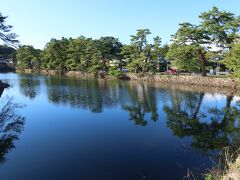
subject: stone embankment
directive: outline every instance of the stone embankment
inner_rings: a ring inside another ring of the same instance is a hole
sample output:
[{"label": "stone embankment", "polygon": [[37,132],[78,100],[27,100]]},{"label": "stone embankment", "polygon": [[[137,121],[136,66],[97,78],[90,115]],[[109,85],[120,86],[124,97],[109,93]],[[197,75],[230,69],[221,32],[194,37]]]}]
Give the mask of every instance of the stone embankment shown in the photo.
[{"label": "stone embankment", "polygon": [[[139,81],[154,82],[158,82],[162,84],[181,84],[186,85],[216,87],[220,87],[237,88],[238,85],[239,87],[239,81],[236,79],[234,79],[226,77],[205,77],[198,75],[171,75],[151,74],[147,73],[143,74],[127,73],[125,73],[123,77],[121,79],[135,80]],[[60,73],[63,75],[74,77],[87,78],[93,78],[97,77],[103,79],[103,78],[108,79],[113,79],[113,77],[111,76],[107,76],[103,73],[100,73],[97,75],[93,73],[89,73],[77,71],[69,71],[65,73]],[[42,70],[37,73],[50,75],[54,75],[61,74],[54,70]],[[34,73],[32,72],[34,71],[27,69],[22,73]]]},{"label": "stone embankment", "polygon": [[159,82],[164,84],[168,83],[169,84],[175,84],[194,85],[202,86],[219,87],[223,87],[236,88],[238,84],[238,80],[236,79],[229,78],[211,77],[205,77],[198,75],[160,75],[140,74],[127,74],[127,75],[131,80],[135,80],[151,82]]}]

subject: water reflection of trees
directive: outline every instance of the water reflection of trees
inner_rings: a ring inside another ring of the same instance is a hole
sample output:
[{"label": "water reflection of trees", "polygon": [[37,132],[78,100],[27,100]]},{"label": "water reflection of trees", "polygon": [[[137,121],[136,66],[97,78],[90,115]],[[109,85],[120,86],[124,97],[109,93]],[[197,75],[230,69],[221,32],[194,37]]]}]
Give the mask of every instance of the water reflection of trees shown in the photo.
[{"label": "water reflection of trees", "polygon": [[[164,110],[167,116],[167,125],[173,130],[174,134],[182,138],[187,136],[191,136],[194,138],[192,145],[202,149],[213,149],[218,146],[228,145],[232,140],[229,140],[230,132],[234,131],[237,132],[238,128],[236,124],[239,118],[238,113],[239,108],[231,106],[232,96],[227,96],[226,104],[223,109],[206,107],[209,109],[203,109],[202,104],[204,96],[204,93],[196,93],[196,92],[166,89],[156,88],[143,83],[131,82],[95,80],[87,80],[72,78],[45,76],[45,81],[49,102],[56,104],[64,104],[83,109],[88,109],[93,112],[98,113],[102,112],[106,108],[120,107],[129,114],[129,119],[135,122],[136,125],[146,126],[149,119],[157,122],[159,115],[157,104],[157,91],[165,99],[163,104],[169,104],[164,106]],[[25,96],[34,98],[39,91],[40,81],[40,78],[27,77],[20,77],[20,84],[21,90]],[[214,146],[211,142],[215,142]]]},{"label": "water reflection of trees", "polygon": [[123,110],[129,112],[130,119],[135,121],[136,124],[145,125],[147,124],[147,120],[144,119],[147,113],[151,113],[151,120],[157,121],[158,117],[156,99],[155,92],[154,88],[146,85],[135,83],[128,83],[120,81],[88,80],[69,78],[66,79],[62,77],[46,77],[45,82],[47,87],[48,97],[49,101],[55,104],[69,104],[72,106],[84,109],[89,109],[93,112],[97,113],[102,112],[104,108],[113,108],[111,107],[121,106]]},{"label": "water reflection of trees", "polygon": [[27,75],[29,76],[25,76],[23,75],[19,77],[19,81],[20,91],[23,95],[29,97],[30,99],[34,99],[36,97],[39,92],[40,88],[40,80],[37,78],[33,76]]},{"label": "water reflection of trees", "polygon": [[150,113],[151,118],[154,122],[158,120],[157,103],[155,88],[147,86],[146,84],[132,84],[132,86],[128,86],[126,87],[130,97],[129,98],[129,103],[122,105],[123,110],[124,110],[129,112],[130,120],[134,121],[136,125],[146,126],[147,125],[146,114]]},{"label": "water reflection of trees", "polygon": [[17,140],[23,128],[24,122],[24,117],[20,116],[17,112],[17,110],[20,106],[19,105],[14,103],[12,98],[6,98],[8,99],[4,99],[3,102],[1,102],[0,121],[0,163],[2,163],[5,161],[6,155],[12,148],[15,148],[14,141],[15,140]]},{"label": "water reflection of trees", "polygon": [[167,126],[170,127],[175,135],[181,138],[191,136],[193,140],[191,145],[196,148],[206,153],[210,153],[214,150],[221,150],[227,146],[238,146],[240,141],[240,109],[238,105],[231,106],[232,96],[226,96],[226,102],[225,107],[222,108],[207,106],[205,108],[201,108],[204,95],[204,93],[184,93],[186,92],[176,93],[172,95],[171,105],[165,106],[164,110],[167,116]]},{"label": "water reflection of trees", "polygon": [[55,104],[70,104],[71,106],[78,107],[84,109],[89,109],[93,112],[99,113],[103,111],[103,106],[107,107],[111,107],[116,105],[118,100],[117,99],[116,91],[112,91],[112,86],[115,86],[111,84],[106,85],[107,81],[101,81],[101,82],[94,80],[81,80],[72,78],[67,80],[63,78],[46,77],[45,81],[47,86],[48,97],[49,101]]}]

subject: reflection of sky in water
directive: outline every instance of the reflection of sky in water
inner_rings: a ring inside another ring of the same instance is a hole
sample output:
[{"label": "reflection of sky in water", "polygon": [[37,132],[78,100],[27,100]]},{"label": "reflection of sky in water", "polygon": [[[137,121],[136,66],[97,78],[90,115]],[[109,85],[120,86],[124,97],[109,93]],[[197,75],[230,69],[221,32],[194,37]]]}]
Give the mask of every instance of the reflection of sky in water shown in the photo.
[{"label": "reflection of sky in water", "polygon": [[[226,97],[227,96],[216,93],[212,94],[208,93],[206,93],[204,97],[206,102],[207,103],[211,104],[214,103],[218,104],[220,103],[224,103],[225,100],[226,102]],[[238,102],[240,101],[240,97],[236,96],[234,97],[233,98],[233,99],[231,103],[234,105]]]},{"label": "reflection of sky in water", "polygon": [[[17,148],[7,155],[9,160],[0,170],[0,175],[6,179],[14,179],[18,176],[24,179],[24,172],[29,172],[29,167],[32,167],[30,173],[32,178],[39,177],[46,179],[45,175],[50,174],[48,178],[57,179],[61,177],[68,178],[62,172],[68,171],[76,179],[97,179],[108,179],[104,175],[108,174],[109,179],[118,179],[114,174],[118,173],[130,175],[124,179],[141,179],[135,175],[141,173],[165,179],[179,179],[186,174],[186,170],[190,167],[194,170],[202,170],[211,164],[208,158],[201,154],[201,149],[192,148],[192,140],[195,135],[195,144],[201,134],[198,128],[186,132],[179,132],[175,127],[181,126],[178,121],[183,120],[178,113],[183,113],[185,117],[191,119],[196,112],[196,125],[205,126],[204,122],[211,124],[210,118],[215,115],[208,111],[214,108],[222,113],[226,105],[227,96],[216,93],[203,93],[149,86],[148,83],[106,81],[95,81],[77,80],[73,78],[57,78],[45,76],[18,75],[12,74],[0,74],[0,78],[9,82],[14,86],[5,90],[3,96],[14,96],[14,101],[27,106],[19,110],[26,119],[24,130],[16,143]],[[231,102],[232,107],[240,100],[240,97],[234,97]],[[240,124],[236,120],[233,126],[237,127]],[[206,126],[206,130],[215,128],[211,126]],[[175,113],[172,122],[168,119]],[[167,115],[166,107],[171,111]],[[172,169],[176,170],[174,174],[170,173]],[[220,123],[222,117],[220,117],[217,122]],[[192,128],[190,123],[186,127]],[[45,168],[50,169],[56,173],[51,172]]]}]

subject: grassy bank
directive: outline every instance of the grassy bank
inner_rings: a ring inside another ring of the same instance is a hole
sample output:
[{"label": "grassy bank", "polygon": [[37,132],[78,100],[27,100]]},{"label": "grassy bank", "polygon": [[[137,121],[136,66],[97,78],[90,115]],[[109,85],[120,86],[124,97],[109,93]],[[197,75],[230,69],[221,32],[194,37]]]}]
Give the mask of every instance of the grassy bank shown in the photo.
[{"label": "grassy bank", "polygon": [[240,149],[232,153],[233,152],[230,152],[229,148],[226,148],[220,159],[218,164],[215,165],[217,166],[212,169],[208,171],[210,172],[206,174],[205,179],[206,180],[240,180]]}]

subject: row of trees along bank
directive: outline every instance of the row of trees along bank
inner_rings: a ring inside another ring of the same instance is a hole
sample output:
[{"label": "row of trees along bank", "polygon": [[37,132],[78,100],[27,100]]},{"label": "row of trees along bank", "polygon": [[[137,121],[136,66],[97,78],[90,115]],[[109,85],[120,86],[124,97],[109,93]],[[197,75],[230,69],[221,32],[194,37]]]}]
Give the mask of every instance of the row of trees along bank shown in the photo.
[{"label": "row of trees along bank", "polygon": [[200,23],[195,25],[187,22],[181,23],[178,30],[172,37],[172,42],[168,45],[162,45],[160,36],[156,36],[149,43],[149,36],[151,33],[149,29],[138,29],[135,35],[131,35],[130,44],[122,44],[117,38],[111,37],[103,37],[97,40],[81,36],[75,39],[71,38],[62,38],[61,40],[53,39],[47,43],[43,50],[36,49],[31,46],[20,46],[17,50],[15,61],[18,69],[31,69],[35,71],[42,69],[47,70],[55,70],[59,72],[74,71],[95,72],[103,71],[111,75],[120,76],[123,68],[131,72],[140,73],[151,72],[155,73],[162,70],[164,65],[161,63],[163,59],[168,59],[171,63],[171,65],[181,71],[186,71],[200,73],[205,77],[208,70],[216,68],[216,60],[221,63],[221,67],[228,69],[236,75],[240,75],[239,69],[240,65],[240,44],[239,37],[240,17],[230,12],[220,10],[214,6],[210,11],[199,14]]}]

